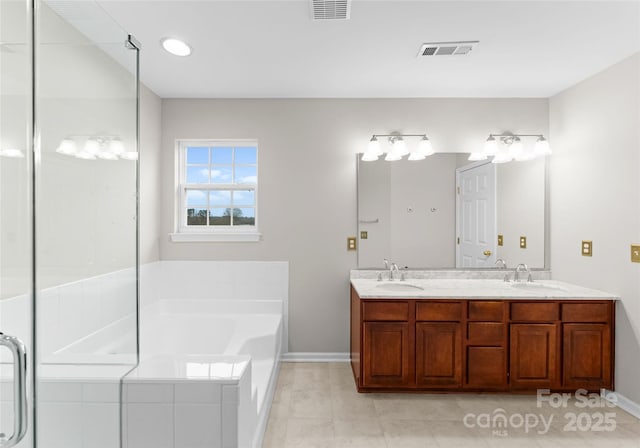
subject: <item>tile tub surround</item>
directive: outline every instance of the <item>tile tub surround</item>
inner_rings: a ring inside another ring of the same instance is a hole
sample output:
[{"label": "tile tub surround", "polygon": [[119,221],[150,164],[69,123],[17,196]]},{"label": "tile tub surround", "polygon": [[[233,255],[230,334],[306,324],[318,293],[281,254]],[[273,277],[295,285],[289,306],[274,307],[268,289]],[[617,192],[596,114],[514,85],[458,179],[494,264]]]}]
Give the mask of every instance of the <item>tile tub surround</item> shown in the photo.
[{"label": "tile tub surround", "polygon": [[[38,386],[38,437],[41,444],[46,440],[46,448],[111,448],[118,445],[120,441],[120,378],[130,370],[129,366],[67,365],[41,365]],[[2,374],[0,401],[0,423],[2,428],[13,428],[13,407],[12,394],[13,382],[11,366],[5,364],[0,367]],[[28,441],[23,446],[28,446],[32,442]]]},{"label": "tile tub surround", "polygon": [[[391,282],[387,280],[379,281],[375,279],[352,278],[351,282],[361,298],[462,298],[469,299],[478,298],[539,299],[551,298],[566,299],[590,299],[599,300],[617,298],[612,294],[563,282],[548,280],[539,280],[532,283],[523,282],[517,283],[494,279],[485,279],[437,278],[421,279],[413,278],[403,281],[395,280]],[[381,287],[390,284],[394,286],[413,285],[420,288],[401,290],[388,290]]]},{"label": "tile tub surround", "polygon": [[236,301],[250,300],[257,304],[264,304],[269,307],[269,302],[279,301],[283,320],[283,340],[282,347],[283,353],[288,352],[289,263],[280,261],[253,262],[231,261],[198,261],[164,260],[140,266],[140,299],[142,308],[162,300],[200,300],[214,302],[222,306],[222,301],[229,303]]},{"label": "tile tub surround", "polygon": [[[256,302],[240,301],[218,303],[201,300],[162,300],[143,308],[141,331],[141,357],[139,365],[123,379],[125,393],[123,398],[126,448],[166,447],[171,448],[247,448],[260,446],[278,374],[282,325],[281,304],[269,314],[255,314]],[[228,314],[218,313],[220,305]]]},{"label": "tile tub surround", "polygon": [[[135,325],[133,319],[136,308],[135,270],[130,268],[47,288],[39,292],[37,297],[38,311],[37,321],[39,326],[39,356],[44,362],[53,363],[60,359],[59,354],[64,351],[91,356],[92,350],[84,351],[82,344],[83,340],[102,331],[110,334],[129,333],[133,338]],[[0,300],[0,322],[3,333],[21,337],[27,346],[31,347],[31,321],[32,312],[30,295],[21,295]],[[135,349],[135,342],[130,338],[111,338],[112,344],[110,352],[120,354],[132,353]],[[91,362],[90,357],[85,357],[84,362]],[[104,362],[103,356],[98,362]]]},{"label": "tile tub surround", "polygon": [[[40,346],[40,353],[49,364],[39,370],[39,379],[46,391],[40,412],[43,433],[46,437],[48,448],[96,448],[113,446],[110,433],[119,438],[120,400],[120,380],[132,367],[129,358],[110,354],[113,350],[105,342],[121,339],[116,337],[129,327],[127,322],[134,318],[135,303],[135,270],[131,269],[111,273],[47,289],[42,292],[38,317],[46,337]],[[279,349],[287,340],[282,330],[282,313],[286,314],[288,294],[288,262],[158,262],[140,266],[141,318],[143,328],[152,312],[183,314],[191,313],[222,314],[254,313],[278,316],[280,329],[273,345]],[[272,396],[279,362],[271,363],[262,358],[254,360],[243,376],[232,381],[222,401],[163,401],[163,412],[172,407],[175,434],[184,433],[186,426],[196,424],[206,432],[190,431],[191,435],[200,434],[202,443],[209,440],[212,420],[201,421],[218,407],[220,417],[232,415],[257,429],[249,432],[239,429],[219,434],[221,447],[251,447],[251,442],[244,442],[242,438],[255,432],[260,440],[266,425],[267,412],[261,413],[262,420],[240,409],[241,396],[248,394],[254,415],[257,404],[252,383],[258,371],[275,370],[261,383],[263,408],[267,409]],[[18,296],[0,301],[0,320],[8,333],[29,336],[30,296]],[[138,423],[145,428],[145,416],[136,412],[148,404],[133,401],[133,411],[126,416],[133,439],[129,448],[144,448],[132,442],[142,433],[153,437],[153,433],[135,432]],[[131,385],[167,381],[157,376],[156,364],[147,359],[140,372],[130,376]],[[237,338],[231,351],[243,352],[260,351],[266,340],[259,339],[245,346]],[[192,358],[188,361],[196,371],[211,360],[199,361]],[[84,392],[95,387],[118,391],[111,394]],[[88,439],[85,434],[104,434],[100,440]],[[174,372],[169,382],[179,382],[180,375]],[[190,447],[198,447],[196,441],[186,437]],[[129,340],[122,339],[124,349],[130,347]],[[222,360],[222,367],[229,369],[229,360]],[[3,401],[1,410],[10,407],[11,403]],[[58,361],[76,363],[71,365],[54,364]],[[173,366],[180,365],[177,358],[170,361]],[[65,444],[65,434],[74,434]],[[187,369],[187,363],[182,363],[183,374]],[[203,409],[203,414],[196,415],[196,409]],[[104,365],[92,366],[86,363],[100,363]],[[1,417],[9,416],[9,412],[2,412]],[[124,361],[130,365],[115,365]],[[208,448],[219,445],[204,444]],[[0,398],[11,396],[3,393]]]},{"label": "tile tub surround", "polygon": [[[618,408],[578,408],[574,399],[569,400],[566,408],[554,408],[545,403],[538,409],[535,396],[479,394],[449,394],[443,395],[401,394],[357,394],[349,366],[345,363],[282,363],[263,448],[323,447],[334,448],[402,448],[425,447],[457,448],[464,447],[499,447],[551,448],[564,447],[587,448],[638,448],[640,441],[640,420]],[[466,428],[463,421],[466,414],[492,413],[499,408],[504,410],[508,416],[516,414],[533,414],[554,417],[547,434],[525,433],[524,428],[510,428],[506,436],[494,435],[491,428]],[[616,429],[612,431],[564,431],[567,420],[563,415],[568,412],[579,413],[615,412]]]},{"label": "tile tub surround", "polygon": [[284,334],[288,294],[288,262],[236,262],[162,261],[141,267],[141,364],[123,380],[125,386],[124,411],[126,448],[166,447],[171,448],[258,448],[261,444],[278,373],[281,351],[287,340]]},{"label": "tile tub surround", "polygon": [[[135,365],[135,315],[136,303],[135,270],[130,268],[47,288],[38,292],[37,301],[38,343],[38,355],[41,362],[38,367],[38,440],[46,440],[47,448],[110,448],[120,443],[120,379]],[[0,300],[0,322],[3,332],[21,337],[28,347],[27,356],[32,356],[31,333],[32,306],[30,294]],[[12,420],[12,371],[1,372],[0,417],[2,428],[12,428]],[[0,368],[12,368],[6,351],[2,351]]]},{"label": "tile tub surround", "polygon": [[247,356],[186,356],[157,358],[142,361],[140,367],[123,379],[123,415],[125,448],[183,448],[224,448],[256,446],[253,439],[258,421],[255,399],[252,395],[251,380],[251,359]]}]

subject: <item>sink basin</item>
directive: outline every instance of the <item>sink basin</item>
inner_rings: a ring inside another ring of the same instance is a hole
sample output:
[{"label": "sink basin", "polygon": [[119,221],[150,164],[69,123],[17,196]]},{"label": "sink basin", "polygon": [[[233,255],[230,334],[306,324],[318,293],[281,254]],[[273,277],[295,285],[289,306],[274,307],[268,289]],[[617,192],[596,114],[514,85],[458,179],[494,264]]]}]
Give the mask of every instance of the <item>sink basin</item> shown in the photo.
[{"label": "sink basin", "polygon": [[399,283],[386,283],[376,284],[376,288],[387,291],[398,292],[414,291],[421,290],[425,289],[419,286],[407,283],[403,283],[397,282]]},{"label": "sink basin", "polygon": [[567,290],[559,286],[546,284],[542,283],[532,282],[523,282],[521,283],[512,283],[511,287],[525,291],[537,292],[544,293],[562,292],[566,292]]}]

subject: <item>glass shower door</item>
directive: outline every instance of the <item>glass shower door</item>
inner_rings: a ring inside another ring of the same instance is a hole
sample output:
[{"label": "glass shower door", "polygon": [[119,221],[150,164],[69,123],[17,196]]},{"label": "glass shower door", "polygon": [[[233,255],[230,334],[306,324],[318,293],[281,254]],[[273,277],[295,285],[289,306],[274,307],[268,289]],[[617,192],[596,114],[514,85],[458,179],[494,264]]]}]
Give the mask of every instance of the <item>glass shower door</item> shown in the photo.
[{"label": "glass shower door", "polygon": [[137,110],[138,104],[137,51],[126,33],[93,1],[37,0],[36,5],[35,38],[35,213],[36,369],[36,445],[48,448],[117,448],[121,440],[121,379],[137,364]]},{"label": "glass shower door", "polygon": [[0,334],[0,413],[0,447],[14,446],[28,448],[32,446],[32,403],[26,399],[33,397],[30,387],[32,383],[33,361],[32,333],[33,329],[32,295],[31,166],[31,113],[32,85],[30,8],[27,0],[0,0]]}]

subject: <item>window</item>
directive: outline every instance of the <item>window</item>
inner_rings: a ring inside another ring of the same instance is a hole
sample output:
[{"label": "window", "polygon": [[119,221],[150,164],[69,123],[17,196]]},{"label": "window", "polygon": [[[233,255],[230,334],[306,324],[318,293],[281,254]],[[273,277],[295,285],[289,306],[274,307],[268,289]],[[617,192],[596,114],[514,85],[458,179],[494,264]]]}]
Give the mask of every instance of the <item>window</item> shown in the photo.
[{"label": "window", "polygon": [[258,229],[257,197],[258,149],[257,141],[219,140],[221,141],[179,141],[178,146],[179,169],[177,203],[177,232],[171,235],[173,241],[258,241],[260,236]]}]

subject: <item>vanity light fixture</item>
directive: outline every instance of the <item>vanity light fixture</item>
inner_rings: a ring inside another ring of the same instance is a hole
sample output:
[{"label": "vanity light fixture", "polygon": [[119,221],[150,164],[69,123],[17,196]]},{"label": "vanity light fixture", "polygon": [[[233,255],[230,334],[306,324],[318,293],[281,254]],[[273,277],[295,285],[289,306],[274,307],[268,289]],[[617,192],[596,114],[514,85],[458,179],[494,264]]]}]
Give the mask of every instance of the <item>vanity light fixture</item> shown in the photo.
[{"label": "vanity light fixture", "polygon": [[67,138],[62,140],[55,152],[66,155],[75,155],[78,151],[77,145],[75,141],[69,138]]},{"label": "vanity light fixture", "polygon": [[24,152],[22,150],[14,148],[9,148],[5,149],[0,149],[0,156],[3,156],[9,158],[24,158],[25,156]]},{"label": "vanity light fixture", "polygon": [[139,154],[135,151],[127,151],[119,137],[115,136],[69,136],[62,140],[55,151],[60,154],[75,157],[79,159],[90,160],[102,159],[103,160],[137,160]]},{"label": "vanity light fixture", "polygon": [[[389,161],[394,161],[401,160],[404,156],[409,155],[408,160],[412,161],[423,160],[434,153],[431,143],[426,134],[374,134],[369,142],[367,149],[363,154],[361,158],[362,161],[376,161],[378,158],[386,153],[384,160]],[[420,140],[414,149],[409,149],[405,137],[414,138],[420,138]],[[390,149],[384,151],[378,137],[387,137],[390,145]]]},{"label": "vanity light fixture", "polygon": [[[543,157],[551,154],[551,150],[547,141],[542,134],[514,134],[507,132],[500,134],[490,134],[485,143],[482,151],[471,153],[468,160],[473,161],[485,160],[493,156],[492,163],[506,163],[512,161],[525,161],[532,160],[538,157]],[[537,138],[534,147],[524,145],[522,138]]]},{"label": "vanity light fixture", "polygon": [[388,138],[391,145],[391,150],[388,151],[386,156],[384,160],[387,161],[396,161],[401,160],[404,155],[407,148],[404,140],[400,137],[395,137],[393,136]]},{"label": "vanity light fixture", "polygon": [[176,38],[163,38],[161,42],[162,47],[168,52],[174,55],[179,56],[189,56],[192,52],[191,48],[188,44],[183,41]]}]

